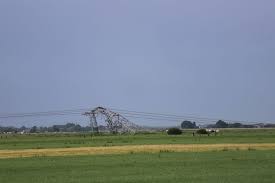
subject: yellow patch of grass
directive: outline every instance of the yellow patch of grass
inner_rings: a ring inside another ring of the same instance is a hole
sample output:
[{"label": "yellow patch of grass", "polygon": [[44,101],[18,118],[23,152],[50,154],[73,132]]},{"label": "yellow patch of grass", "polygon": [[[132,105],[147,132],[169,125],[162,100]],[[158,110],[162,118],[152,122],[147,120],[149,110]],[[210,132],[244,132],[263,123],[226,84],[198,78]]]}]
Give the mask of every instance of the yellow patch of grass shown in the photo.
[{"label": "yellow patch of grass", "polygon": [[252,144],[173,144],[151,145],[134,145],[122,146],[100,147],[87,147],[65,148],[41,149],[35,149],[13,150],[0,150],[0,158],[15,158],[24,157],[47,156],[57,156],[78,155],[86,155],[109,154],[118,154],[133,153],[146,152],[150,153],[165,152],[193,152],[210,151],[245,150],[262,150],[275,149],[275,143],[261,143],[257,144]]}]

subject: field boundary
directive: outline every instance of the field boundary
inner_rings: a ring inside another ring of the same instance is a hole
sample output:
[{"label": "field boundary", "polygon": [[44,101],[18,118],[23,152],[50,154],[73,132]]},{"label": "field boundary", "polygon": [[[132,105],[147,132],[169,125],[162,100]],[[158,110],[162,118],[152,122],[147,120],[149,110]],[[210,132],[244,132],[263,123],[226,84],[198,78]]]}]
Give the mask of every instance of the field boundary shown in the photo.
[{"label": "field boundary", "polygon": [[11,150],[0,150],[0,159],[13,158],[27,157],[46,156],[57,156],[80,155],[89,155],[112,154],[138,153],[146,152],[147,153],[170,152],[192,152],[213,151],[217,151],[240,150],[268,150],[275,149],[275,143],[252,143],[248,144],[172,144],[150,145],[132,145],[120,146],[98,147],[86,147],[64,148],[38,149]]}]

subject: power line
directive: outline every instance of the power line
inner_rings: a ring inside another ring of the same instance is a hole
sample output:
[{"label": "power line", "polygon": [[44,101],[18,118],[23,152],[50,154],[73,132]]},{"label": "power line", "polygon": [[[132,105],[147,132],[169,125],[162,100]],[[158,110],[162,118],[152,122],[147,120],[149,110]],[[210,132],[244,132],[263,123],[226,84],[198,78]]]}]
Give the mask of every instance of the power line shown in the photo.
[{"label": "power line", "polygon": [[110,110],[117,111],[121,113],[135,115],[135,114],[138,115],[138,114],[143,115],[147,115],[145,116],[151,115],[155,116],[170,117],[174,119],[174,118],[183,120],[200,121],[213,122],[217,122],[219,120],[223,120],[229,122],[249,123],[259,123],[257,122],[247,121],[233,120],[218,118],[199,117],[188,115],[184,115],[166,114],[159,113],[145,112],[134,111],[121,109],[110,108]]},{"label": "power line", "polygon": [[76,112],[81,112],[86,111],[91,109],[85,108],[86,109],[82,108],[84,109],[70,109],[62,110],[48,111],[40,112],[24,113],[14,113],[0,114],[0,118],[3,117],[3,118],[8,117],[19,117],[23,116],[21,117],[30,116],[39,116],[46,115],[51,114],[49,115],[54,114],[52,115],[63,113],[61,114],[65,114],[69,113],[68,114]]},{"label": "power line", "polygon": [[[220,120],[220,119],[216,118],[200,117],[188,115],[183,115],[167,114],[161,113],[145,112],[129,110],[113,108],[109,108],[109,109],[122,115],[129,118],[147,119],[150,120],[162,120],[180,122],[178,121],[188,120],[203,123],[212,123],[217,121]],[[59,110],[55,110],[43,112],[20,113],[18,113],[0,114],[0,119],[11,118],[35,117],[59,116],[70,115],[81,115],[85,112],[92,110],[91,108],[83,108],[79,109],[73,109]],[[256,123],[258,122],[254,122],[235,120],[231,120],[221,119],[228,122],[250,123]]]}]

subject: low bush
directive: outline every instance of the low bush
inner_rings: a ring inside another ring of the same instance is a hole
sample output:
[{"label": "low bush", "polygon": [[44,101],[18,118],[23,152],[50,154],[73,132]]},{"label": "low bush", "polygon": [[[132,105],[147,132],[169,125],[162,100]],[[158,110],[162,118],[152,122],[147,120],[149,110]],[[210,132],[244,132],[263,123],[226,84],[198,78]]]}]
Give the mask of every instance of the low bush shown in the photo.
[{"label": "low bush", "polygon": [[197,129],[197,134],[207,134],[209,133],[205,130],[207,129],[199,129],[198,131]]},{"label": "low bush", "polygon": [[167,134],[170,135],[178,135],[182,134],[182,131],[178,128],[170,128],[169,130],[168,128]]}]

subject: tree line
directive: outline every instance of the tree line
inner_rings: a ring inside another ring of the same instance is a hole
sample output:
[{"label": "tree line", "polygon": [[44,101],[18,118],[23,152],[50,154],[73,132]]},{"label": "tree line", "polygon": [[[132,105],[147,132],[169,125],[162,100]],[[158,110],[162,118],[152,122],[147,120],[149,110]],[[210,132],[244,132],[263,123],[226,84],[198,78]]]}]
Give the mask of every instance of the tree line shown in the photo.
[{"label": "tree line", "polygon": [[78,124],[72,123],[68,123],[64,125],[55,125],[48,127],[37,127],[39,126],[27,127],[24,126],[20,127],[1,127],[0,125],[0,133],[5,133],[9,132],[16,133],[22,132],[31,133],[36,133],[53,132],[87,132],[91,131],[91,127],[89,126],[84,127]]},{"label": "tree line", "polygon": [[[251,124],[233,123],[228,123],[222,120],[218,120],[215,124],[212,124],[206,125],[206,128],[260,128],[258,127],[265,128],[274,128],[275,126],[275,124]],[[181,128],[184,129],[195,129],[200,127],[196,125],[196,122],[191,122],[186,120],[181,123]]]}]

